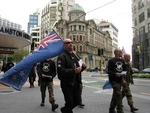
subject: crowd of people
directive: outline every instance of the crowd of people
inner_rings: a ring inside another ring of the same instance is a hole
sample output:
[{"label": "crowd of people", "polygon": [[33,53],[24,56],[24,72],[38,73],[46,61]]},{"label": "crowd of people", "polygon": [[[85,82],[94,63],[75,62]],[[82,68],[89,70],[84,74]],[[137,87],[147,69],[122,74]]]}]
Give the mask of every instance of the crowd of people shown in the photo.
[{"label": "crowd of people", "polygon": [[[61,108],[60,109],[62,113],[73,113],[73,109],[77,106],[83,107],[85,106],[82,102],[82,91],[83,87],[82,80],[82,72],[86,69],[86,65],[75,51],[73,51],[72,40],[70,39],[64,39],[64,51],[57,57],[57,61],[55,62],[50,58],[40,62],[34,65],[30,73],[29,74],[29,78],[30,88],[34,88],[34,83],[36,79],[36,75],[38,75],[38,86],[40,86],[41,96],[41,101],[40,105],[43,106],[45,105],[46,92],[46,88],[48,88],[49,95],[48,99],[51,105],[53,111],[59,107],[59,105],[55,103],[55,100],[53,84],[53,79],[57,74],[59,81],[60,79],[60,88],[61,88],[64,99],[65,102],[63,107]],[[122,101],[125,96],[130,107],[131,112],[137,111],[139,109],[135,107],[134,108],[132,96],[130,88],[130,84],[134,84],[132,74],[133,74],[132,67],[130,64],[130,54],[124,54],[123,56],[122,50],[118,49],[115,49],[114,52],[115,57],[111,58],[108,62],[107,67],[107,71],[110,84],[112,85],[113,91],[111,102],[110,101],[109,113],[124,113]],[[10,59],[7,64],[4,62],[1,70],[5,72],[15,65],[13,63]]]}]

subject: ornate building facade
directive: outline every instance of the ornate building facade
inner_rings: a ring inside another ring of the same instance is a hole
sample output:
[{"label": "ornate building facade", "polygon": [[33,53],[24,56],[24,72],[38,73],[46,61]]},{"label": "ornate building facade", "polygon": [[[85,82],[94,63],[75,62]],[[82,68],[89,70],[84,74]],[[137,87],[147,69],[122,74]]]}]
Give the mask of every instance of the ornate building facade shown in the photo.
[{"label": "ornate building facade", "polygon": [[[63,19],[59,20],[56,26],[58,34],[64,39],[67,38],[71,38],[69,39],[73,40],[73,50],[77,52],[82,58],[82,59],[87,65],[87,67],[100,67],[100,61],[103,66],[101,67],[105,67],[108,59],[112,57],[112,40],[108,32],[106,30],[105,32],[101,31],[100,32],[97,28],[96,22],[95,24],[94,20],[85,20],[86,14],[83,8],[77,4],[75,4],[70,10],[68,13],[69,19],[70,20],[65,20]],[[103,55],[102,53],[101,58],[98,54],[98,49],[104,50],[103,51]]]}]

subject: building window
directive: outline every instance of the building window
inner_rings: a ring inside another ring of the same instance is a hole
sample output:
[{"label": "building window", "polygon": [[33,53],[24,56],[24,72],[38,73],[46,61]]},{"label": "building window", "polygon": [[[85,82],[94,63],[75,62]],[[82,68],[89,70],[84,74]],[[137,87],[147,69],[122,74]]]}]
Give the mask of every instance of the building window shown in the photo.
[{"label": "building window", "polygon": [[144,26],[139,29],[140,33],[140,34],[144,34],[145,32],[145,26]]},{"label": "building window", "polygon": [[79,25],[79,31],[81,31],[81,25]]},{"label": "building window", "polygon": [[75,35],[73,35],[73,41],[76,41]]},{"label": "building window", "polygon": [[82,50],[82,46],[80,46],[80,53]]},{"label": "building window", "polygon": [[82,35],[80,35],[80,41],[82,41]]},{"label": "building window", "polygon": [[150,33],[150,23],[148,23],[148,30]]},{"label": "building window", "polygon": [[137,24],[137,19],[135,18],[134,23],[135,27]]},{"label": "building window", "polygon": [[76,25],[74,25],[74,31],[76,31]]},{"label": "building window", "polygon": [[147,16],[149,19],[150,15],[150,8],[148,8],[147,11]]},{"label": "building window", "polygon": [[138,3],[138,8],[139,10],[144,7],[144,0],[140,0]]},{"label": "building window", "polygon": [[139,23],[140,23],[145,20],[144,12],[140,14],[139,17]]}]

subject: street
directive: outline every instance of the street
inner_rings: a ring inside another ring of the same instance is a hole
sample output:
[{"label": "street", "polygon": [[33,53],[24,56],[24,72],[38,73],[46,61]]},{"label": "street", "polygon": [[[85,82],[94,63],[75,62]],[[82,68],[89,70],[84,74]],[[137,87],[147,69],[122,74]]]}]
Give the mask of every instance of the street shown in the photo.
[{"label": "street", "polygon": [[[48,101],[48,91],[47,94],[47,99],[44,107],[39,106],[41,102],[40,89],[38,85],[37,87],[37,81],[36,83],[36,87],[34,88],[29,88],[29,83],[27,82],[24,86],[21,91],[17,91],[11,88],[0,88],[0,100],[1,98],[0,105],[0,113],[52,113],[51,108],[51,106]],[[109,89],[103,90],[102,87],[103,84],[107,78],[106,74],[101,76],[100,75],[99,73],[91,72],[83,72],[83,83],[84,85],[82,99],[83,97],[83,102],[86,106],[83,108],[76,107],[74,110],[74,113],[108,113],[109,105],[111,98],[112,93],[112,89]],[[133,79],[135,80],[135,84],[130,86],[133,93],[132,92],[133,95],[134,105],[139,108],[139,112],[138,110],[137,113],[150,113],[149,104],[150,106],[150,86],[149,88],[150,81],[147,79]],[[56,103],[60,104],[58,109],[56,109],[55,113],[60,113],[60,109],[64,104],[63,96],[59,85],[59,81],[56,77],[54,80],[54,90],[56,102]],[[124,113],[130,113],[130,109],[125,98],[124,98],[123,102],[124,108],[123,107]]]}]

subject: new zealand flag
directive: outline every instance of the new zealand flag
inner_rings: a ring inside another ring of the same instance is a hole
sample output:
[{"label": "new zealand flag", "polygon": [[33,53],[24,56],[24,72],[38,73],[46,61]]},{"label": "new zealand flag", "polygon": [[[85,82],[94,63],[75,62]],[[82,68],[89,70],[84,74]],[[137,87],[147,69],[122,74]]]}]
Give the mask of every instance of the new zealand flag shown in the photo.
[{"label": "new zealand flag", "polygon": [[37,48],[30,54],[16,65],[10,69],[1,76],[0,77],[0,83],[1,83],[8,86],[12,87],[17,90],[21,90],[22,86],[24,85],[27,80],[29,74],[33,66],[33,65],[46,59],[54,57],[58,55],[64,50],[63,46],[63,42],[57,34],[56,32],[52,31],[49,35],[42,40]]}]

